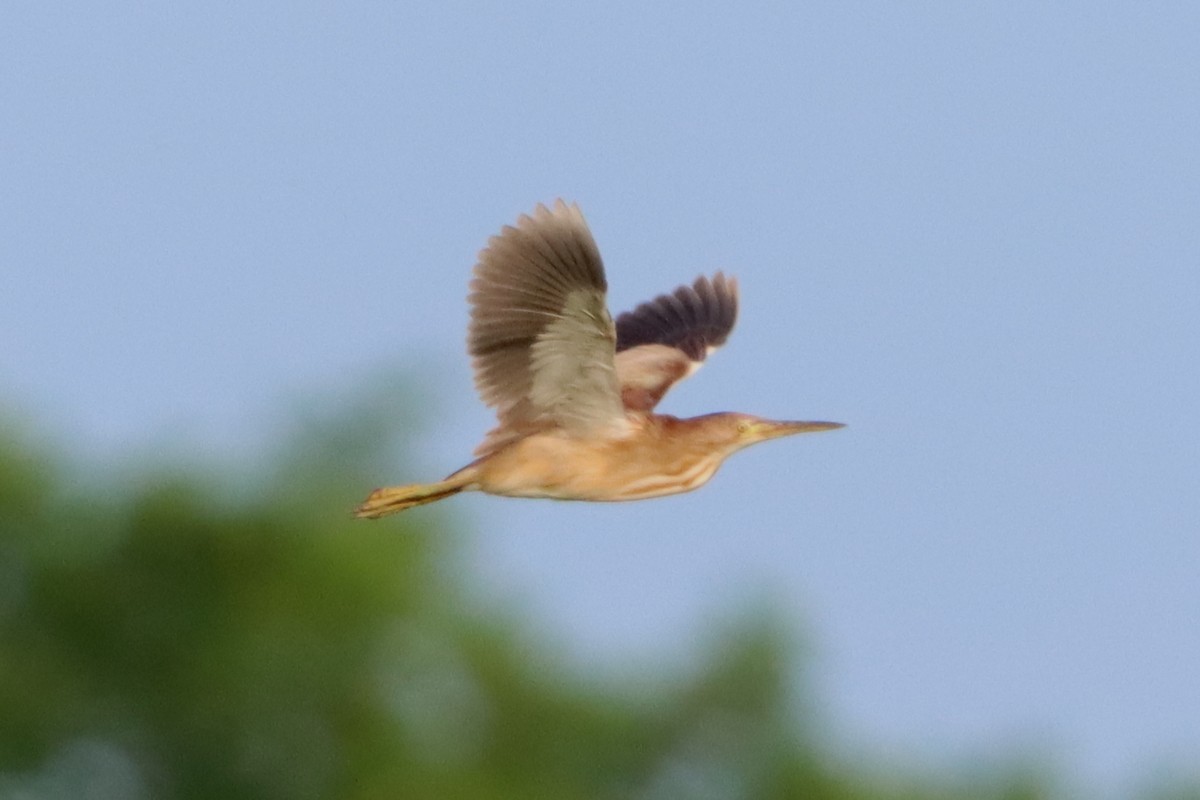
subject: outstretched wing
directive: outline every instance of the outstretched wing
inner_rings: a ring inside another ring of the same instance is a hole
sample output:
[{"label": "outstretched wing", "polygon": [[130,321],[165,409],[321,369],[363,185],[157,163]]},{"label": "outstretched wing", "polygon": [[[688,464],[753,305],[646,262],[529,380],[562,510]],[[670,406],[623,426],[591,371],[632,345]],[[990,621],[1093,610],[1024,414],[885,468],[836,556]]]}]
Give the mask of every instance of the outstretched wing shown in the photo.
[{"label": "outstretched wing", "polygon": [[500,424],[476,451],[483,455],[533,430],[558,427],[580,432],[625,424],[614,364],[616,333],[605,303],[606,282],[600,254],[578,207],[557,200],[552,211],[540,204],[531,216],[521,215],[515,227],[507,226],[481,251],[471,284],[468,347],[474,363],[476,387],[485,403],[496,408]]},{"label": "outstretched wing", "polygon": [[701,366],[707,355],[724,344],[736,322],[738,299],[736,279],[717,272],[712,279],[702,275],[690,286],[682,286],[619,316],[616,322],[617,338],[616,372],[623,404],[627,409],[649,411],[657,404],[674,383],[692,374]]}]

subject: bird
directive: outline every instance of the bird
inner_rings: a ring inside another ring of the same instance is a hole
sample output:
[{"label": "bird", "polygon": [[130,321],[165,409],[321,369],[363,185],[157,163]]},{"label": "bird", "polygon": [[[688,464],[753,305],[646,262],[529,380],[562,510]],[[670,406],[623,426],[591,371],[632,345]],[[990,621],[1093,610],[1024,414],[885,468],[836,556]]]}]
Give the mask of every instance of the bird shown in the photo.
[{"label": "bird", "polygon": [[687,418],[655,413],[654,409],[673,384],[693,374],[730,335],[738,314],[738,283],[719,271],[640,305],[613,320],[606,306],[607,281],[600,253],[579,207],[559,199],[550,207],[542,204],[488,240],[475,265],[468,299],[471,307],[468,341],[476,388],[483,402],[496,410],[498,422],[475,451],[475,460],[436,483],[376,488],[353,512],[360,518],[378,518],[470,491],[513,497],[589,501],[632,501],[692,491],[707,483],[730,455],[751,445],[789,435],[843,428],[843,423],[819,421],[779,421],[728,411]]}]

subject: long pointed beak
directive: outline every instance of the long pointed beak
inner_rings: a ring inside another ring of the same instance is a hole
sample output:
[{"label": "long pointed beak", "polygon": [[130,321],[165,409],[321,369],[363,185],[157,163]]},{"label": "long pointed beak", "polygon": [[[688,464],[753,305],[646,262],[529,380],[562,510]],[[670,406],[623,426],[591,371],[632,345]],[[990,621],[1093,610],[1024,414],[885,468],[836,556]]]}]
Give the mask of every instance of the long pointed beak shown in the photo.
[{"label": "long pointed beak", "polygon": [[769,439],[803,433],[826,431],[845,427],[844,423],[821,421],[773,421],[768,424],[763,432],[765,438]]}]

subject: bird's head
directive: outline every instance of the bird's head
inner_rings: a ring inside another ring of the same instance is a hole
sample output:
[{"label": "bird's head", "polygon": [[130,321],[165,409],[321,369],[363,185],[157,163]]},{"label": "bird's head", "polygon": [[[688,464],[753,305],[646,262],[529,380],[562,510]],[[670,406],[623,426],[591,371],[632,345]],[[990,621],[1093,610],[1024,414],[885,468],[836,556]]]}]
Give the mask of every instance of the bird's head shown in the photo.
[{"label": "bird's head", "polygon": [[707,415],[696,420],[702,424],[706,437],[714,444],[722,444],[735,451],[756,443],[795,434],[830,430],[844,427],[843,423],[820,421],[781,421],[766,419],[747,414],[727,412]]}]

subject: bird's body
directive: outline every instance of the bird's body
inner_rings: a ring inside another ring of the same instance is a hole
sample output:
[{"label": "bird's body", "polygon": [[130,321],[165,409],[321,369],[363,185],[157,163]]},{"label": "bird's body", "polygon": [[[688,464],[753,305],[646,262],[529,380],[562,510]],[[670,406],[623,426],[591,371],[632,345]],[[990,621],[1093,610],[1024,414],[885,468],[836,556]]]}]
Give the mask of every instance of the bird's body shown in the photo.
[{"label": "bird's body", "polygon": [[717,413],[686,419],[653,413],[653,408],[675,382],[693,373],[729,335],[737,316],[737,283],[719,273],[644,304],[612,321],[605,305],[606,282],[599,254],[578,208],[558,201],[552,211],[543,206],[491,239],[477,265],[470,298],[473,307],[469,343],[482,399],[497,408],[499,423],[477,450],[478,459],[438,483],[376,489],[357,510],[358,517],[378,517],[470,490],[505,496],[595,501],[637,500],[690,491],[706,483],[730,454],[754,443],[790,434],[842,427],[829,422],[778,422],[736,413]]},{"label": "bird's body", "polygon": [[644,499],[693,490],[709,480],[731,451],[728,443],[713,442],[687,435],[702,429],[708,420],[704,417],[688,419],[638,412],[629,415],[629,429],[611,436],[579,437],[557,430],[531,435],[466,468],[483,492],[508,496],[607,501]]}]

